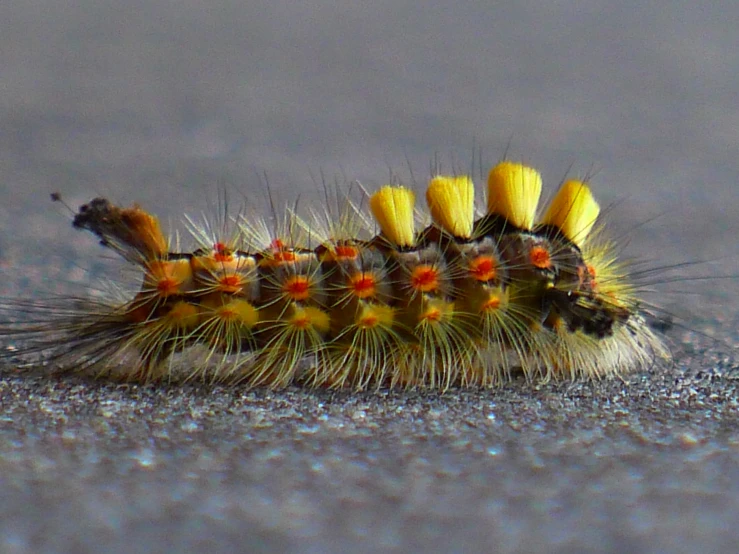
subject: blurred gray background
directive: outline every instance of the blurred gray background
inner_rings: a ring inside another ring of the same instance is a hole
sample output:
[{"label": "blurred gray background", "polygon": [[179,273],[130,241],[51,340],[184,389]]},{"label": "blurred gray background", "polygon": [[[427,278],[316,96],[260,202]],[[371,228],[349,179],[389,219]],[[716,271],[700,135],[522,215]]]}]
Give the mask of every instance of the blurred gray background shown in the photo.
[{"label": "blurred gray background", "polygon": [[[505,154],[538,166],[551,188],[566,175],[592,175],[598,200],[613,207],[614,233],[634,231],[627,252],[669,265],[694,259],[708,262],[676,270],[677,278],[727,276],[737,273],[739,150],[739,7],[733,2],[450,2],[192,1],[29,1],[0,3],[0,257],[3,297],[64,288],[66,280],[84,282],[102,253],[91,237],[71,231],[68,214],[47,197],[58,190],[73,207],[101,194],[126,204],[136,201],[177,224],[183,213],[197,213],[225,187],[261,210],[266,201],[264,178],[280,201],[318,199],[320,174],[358,179],[370,188],[386,181],[391,172],[425,178],[433,156],[465,166],[477,147],[491,165]],[[103,551],[233,550],[354,551],[495,551],[537,550],[731,551],[737,537],[737,412],[731,346],[736,312],[734,279],[702,280],[675,283],[659,300],[687,320],[674,332],[677,366],[634,377],[631,388],[620,382],[535,389],[523,382],[498,391],[453,395],[345,396],[294,391],[280,395],[191,388],[153,389],[27,377],[9,368],[2,386],[2,552]],[[721,337],[719,344],[686,328]]]}]

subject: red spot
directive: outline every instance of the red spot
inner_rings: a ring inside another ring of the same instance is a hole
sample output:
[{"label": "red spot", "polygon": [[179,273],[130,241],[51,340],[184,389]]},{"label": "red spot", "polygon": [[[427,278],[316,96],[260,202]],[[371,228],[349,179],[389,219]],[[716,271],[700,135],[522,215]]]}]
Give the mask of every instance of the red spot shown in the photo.
[{"label": "red spot", "polygon": [[531,264],[535,267],[539,269],[551,269],[552,265],[550,253],[549,253],[548,249],[542,246],[535,246],[531,248],[529,253],[529,257]]},{"label": "red spot", "polygon": [[225,286],[237,286],[240,284],[241,280],[238,275],[233,274],[231,275],[227,275],[223,277],[220,281],[221,284]]},{"label": "red spot", "polygon": [[307,300],[310,296],[310,283],[307,277],[298,275],[288,278],[283,286],[283,291],[292,301],[300,301]]},{"label": "red spot", "polygon": [[278,238],[276,238],[271,241],[269,249],[272,254],[271,261],[278,263],[293,262],[296,260],[296,254],[294,250],[286,246],[284,242]]},{"label": "red spot", "polygon": [[428,321],[437,322],[441,320],[442,314],[441,310],[437,308],[429,310],[421,315],[420,319]]},{"label": "red spot", "polygon": [[373,314],[364,317],[360,319],[359,323],[360,327],[366,328],[370,328],[375,327],[378,323],[380,318]]},{"label": "red spot", "polygon": [[596,278],[596,270],[594,266],[589,264],[587,266],[587,270],[590,276],[591,284],[590,282],[592,289],[596,289],[598,285],[598,282]]},{"label": "red spot", "polygon": [[355,247],[347,245],[342,245],[340,244],[335,246],[335,257],[338,259],[354,259],[358,256],[358,251]]},{"label": "red spot", "polygon": [[233,257],[233,250],[224,243],[219,241],[213,244],[213,257],[215,261],[221,263],[231,261]]},{"label": "red spot", "polygon": [[482,282],[486,282],[496,278],[497,274],[497,263],[495,259],[489,256],[478,256],[471,261],[469,265],[469,272],[474,279]]},{"label": "red spot", "polygon": [[302,316],[304,317],[299,317],[293,318],[292,322],[291,322],[294,327],[298,329],[304,330],[310,327],[311,323],[310,318],[306,316]]},{"label": "red spot", "polygon": [[274,253],[273,257],[273,261],[280,263],[293,262],[296,260],[296,256],[295,252],[287,250],[289,251],[279,251]]},{"label": "red spot", "polygon": [[219,279],[218,283],[220,288],[222,292],[233,293],[237,293],[241,288],[242,282],[241,277],[235,274],[226,275]]},{"label": "red spot", "polygon": [[412,287],[423,292],[432,292],[438,289],[439,285],[439,272],[435,267],[428,265],[420,265],[413,269],[411,276],[411,283]]},{"label": "red spot", "polygon": [[500,308],[501,300],[499,296],[491,296],[482,306],[482,311],[494,311]]},{"label": "red spot", "polygon": [[376,292],[376,281],[375,277],[372,273],[358,272],[351,276],[350,281],[354,295],[362,299],[374,296]]}]

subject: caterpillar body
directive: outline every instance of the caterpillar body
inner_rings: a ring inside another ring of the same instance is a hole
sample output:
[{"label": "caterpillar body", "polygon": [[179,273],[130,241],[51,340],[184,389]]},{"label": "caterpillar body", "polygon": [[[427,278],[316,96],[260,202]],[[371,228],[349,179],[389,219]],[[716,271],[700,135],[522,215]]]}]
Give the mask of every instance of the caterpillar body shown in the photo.
[{"label": "caterpillar body", "polygon": [[[631,282],[627,265],[618,260],[617,246],[606,238],[599,220],[600,209],[586,182],[566,180],[537,218],[543,179],[535,169],[505,160],[489,171],[485,212],[476,216],[474,183],[470,177],[435,175],[425,191],[430,220],[421,226],[412,189],[386,185],[368,197],[371,216],[350,201],[335,219],[306,221],[288,209],[280,230],[271,230],[265,222],[242,216],[232,221],[233,233],[190,224],[199,248],[187,253],[173,251],[156,218],[136,205],[123,209],[100,197],[79,208],[73,226],[89,231],[141,272],[141,285],[132,297],[113,302],[93,300],[65,304],[46,311],[43,305],[31,305],[32,320],[3,328],[2,333],[23,338],[23,352],[43,352],[58,368],[140,382],[195,378],[200,380],[279,388],[295,383],[313,387],[427,387],[442,390],[455,386],[494,386],[521,374],[530,380],[597,378],[642,368],[669,354],[661,339],[645,322],[636,284]],[[193,358],[181,367],[175,361],[183,352],[193,352]]]}]

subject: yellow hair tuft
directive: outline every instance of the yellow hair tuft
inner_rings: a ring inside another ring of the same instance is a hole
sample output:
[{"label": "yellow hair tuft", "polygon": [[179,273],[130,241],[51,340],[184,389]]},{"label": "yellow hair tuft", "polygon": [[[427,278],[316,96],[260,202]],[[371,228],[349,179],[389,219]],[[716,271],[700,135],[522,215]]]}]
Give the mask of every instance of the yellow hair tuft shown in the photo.
[{"label": "yellow hair tuft", "polygon": [[593,197],[589,187],[583,182],[571,180],[564,183],[553,199],[540,223],[544,225],[551,225],[557,227],[564,236],[579,247],[583,245],[600,213],[600,207]]},{"label": "yellow hair tuft", "polygon": [[369,197],[369,204],[371,211],[385,237],[393,244],[402,248],[415,246],[415,233],[414,210],[415,195],[413,191],[404,187],[386,185]]},{"label": "yellow hair tuft", "polygon": [[466,239],[470,238],[472,234],[474,218],[474,197],[475,193],[473,181],[467,176],[435,176],[430,182],[426,194],[427,202],[434,222],[454,237]]},{"label": "yellow hair tuft", "polygon": [[542,180],[539,172],[532,168],[516,163],[505,161],[491,169],[488,179],[488,214],[495,214],[503,217],[516,227],[525,230],[530,230],[533,226],[537,207],[542,187]]}]

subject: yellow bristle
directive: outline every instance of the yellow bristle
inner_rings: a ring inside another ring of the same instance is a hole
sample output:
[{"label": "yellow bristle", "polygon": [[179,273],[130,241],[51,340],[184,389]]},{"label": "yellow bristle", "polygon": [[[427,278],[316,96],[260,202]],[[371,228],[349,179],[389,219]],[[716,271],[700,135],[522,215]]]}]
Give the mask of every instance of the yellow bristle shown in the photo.
[{"label": "yellow bristle", "polygon": [[415,246],[414,204],[415,200],[414,192],[404,187],[397,187],[386,185],[369,197],[369,205],[372,213],[385,237],[393,244],[402,248]]},{"label": "yellow bristle", "polygon": [[248,329],[253,328],[259,321],[259,312],[252,304],[244,300],[238,299],[233,299],[223,303],[219,306],[214,306],[212,311],[209,315],[222,321],[242,325]]},{"label": "yellow bristle", "polygon": [[295,306],[292,314],[287,321],[292,328],[296,330],[308,330],[320,333],[324,333],[328,331],[330,327],[330,316],[325,312],[318,308],[312,307],[299,307]]},{"label": "yellow bristle", "polygon": [[358,313],[356,319],[356,327],[359,329],[370,329],[376,327],[390,328],[393,324],[395,316],[395,312],[392,307],[379,304],[365,304]]},{"label": "yellow bristle", "polygon": [[455,237],[466,239],[470,238],[472,234],[474,218],[474,183],[468,176],[438,176],[433,178],[429,184],[426,195],[428,205],[434,222],[446,231]]},{"label": "yellow bristle", "polygon": [[178,301],[173,305],[168,313],[156,322],[166,328],[174,330],[191,330],[198,326],[199,320],[199,308],[192,304],[182,301]]},{"label": "yellow bristle", "polygon": [[551,225],[557,227],[564,236],[580,248],[584,243],[600,213],[600,207],[594,199],[588,185],[579,181],[570,180],[564,183],[553,199],[540,223],[544,225]]},{"label": "yellow bristle", "polygon": [[424,310],[419,314],[418,319],[419,324],[424,325],[438,325],[441,321],[449,318],[454,312],[454,303],[438,299],[433,299],[425,303]]},{"label": "yellow bristle", "polygon": [[500,215],[516,227],[525,230],[529,230],[533,227],[536,210],[541,192],[542,184],[541,175],[534,169],[515,162],[504,161],[491,169],[488,179],[488,214]]}]

